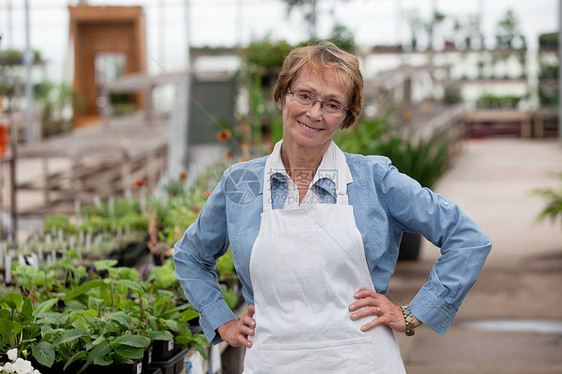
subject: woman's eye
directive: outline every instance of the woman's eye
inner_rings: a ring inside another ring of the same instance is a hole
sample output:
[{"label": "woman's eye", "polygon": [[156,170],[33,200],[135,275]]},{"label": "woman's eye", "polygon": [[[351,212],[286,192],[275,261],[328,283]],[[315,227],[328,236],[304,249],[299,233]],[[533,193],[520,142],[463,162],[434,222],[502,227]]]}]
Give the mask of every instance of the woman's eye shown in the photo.
[{"label": "woman's eye", "polygon": [[301,99],[307,101],[313,100],[312,99],[312,98],[309,94],[303,93],[301,93],[300,96]]},{"label": "woman's eye", "polygon": [[325,103],[325,106],[332,110],[336,110],[340,108],[339,107],[338,103],[332,102],[327,102],[329,103]]}]

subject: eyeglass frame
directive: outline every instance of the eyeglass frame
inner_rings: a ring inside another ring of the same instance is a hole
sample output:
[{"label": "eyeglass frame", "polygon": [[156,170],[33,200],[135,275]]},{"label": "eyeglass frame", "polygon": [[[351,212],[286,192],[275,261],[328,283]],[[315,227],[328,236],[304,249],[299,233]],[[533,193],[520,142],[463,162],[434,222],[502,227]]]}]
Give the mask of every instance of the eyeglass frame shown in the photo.
[{"label": "eyeglass frame", "polygon": [[[293,91],[291,91],[290,87],[287,87],[287,89],[288,93],[292,95],[292,98],[295,98],[295,93],[300,92],[306,93],[307,94],[311,97],[313,98],[312,104],[309,106],[305,106],[297,102],[297,104],[305,108],[312,108],[318,101],[320,104],[321,111],[329,115],[336,116],[340,116],[344,114],[345,112],[349,111],[350,107],[346,107],[342,104],[335,100],[329,99],[331,100],[320,100],[314,95],[306,91],[299,90]],[[339,113],[331,113],[324,111],[324,105],[325,101],[331,102],[330,101],[340,105],[343,107],[343,112]]]}]

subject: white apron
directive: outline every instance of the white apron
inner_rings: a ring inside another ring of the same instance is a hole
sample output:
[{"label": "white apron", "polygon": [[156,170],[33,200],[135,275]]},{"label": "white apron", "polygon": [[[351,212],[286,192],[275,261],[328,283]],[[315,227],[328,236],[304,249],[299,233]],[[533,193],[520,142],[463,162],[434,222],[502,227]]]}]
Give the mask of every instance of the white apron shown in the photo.
[{"label": "white apron", "polygon": [[352,295],[360,289],[374,289],[367,266],[361,235],[356,226],[352,208],[347,201],[347,186],[345,178],[337,178],[337,204],[318,204],[296,209],[272,210],[271,199],[271,185],[268,173],[271,156],[266,162],[264,184],[264,210],[261,217],[261,227],[253,247],[250,262],[250,276],[254,291],[256,329],[254,337],[250,337],[253,347],[246,350],[244,374],[299,374],[348,373],[352,370],[361,373],[405,373],[398,344],[392,330],[386,326],[378,326],[365,333],[359,329],[374,316],[354,321],[350,319],[349,305],[356,300]]}]

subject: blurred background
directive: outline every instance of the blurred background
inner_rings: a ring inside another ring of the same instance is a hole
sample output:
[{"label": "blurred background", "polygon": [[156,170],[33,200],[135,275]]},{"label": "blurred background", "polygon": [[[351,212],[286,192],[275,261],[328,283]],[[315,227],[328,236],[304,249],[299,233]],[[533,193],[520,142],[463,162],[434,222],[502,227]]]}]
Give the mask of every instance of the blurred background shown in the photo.
[{"label": "blurred background", "polygon": [[[281,0],[0,0],[0,272],[8,286],[12,281],[7,263],[55,266],[56,253],[75,247],[82,262],[98,243],[97,260],[135,241],[143,248],[119,263],[139,269],[168,262],[175,242],[194,219],[225,168],[232,163],[268,154],[282,134],[281,115],[270,94],[285,55],[293,48],[328,39],[359,58],[365,81],[365,110],[357,125],[336,135],[335,140],[345,152],[388,155],[399,170],[458,203],[490,236],[495,245],[481,276],[444,339],[427,329],[419,329],[414,339],[399,337],[408,373],[561,373],[562,369],[562,141],[560,86],[562,0]],[[389,291],[396,302],[407,303],[424,283],[440,251],[419,235],[404,233],[399,263]],[[238,373],[242,352],[222,346],[213,361],[190,358],[208,372]],[[237,299],[238,286],[231,262],[222,261],[223,282],[234,307],[245,308]],[[49,261],[45,242],[53,247]]]}]

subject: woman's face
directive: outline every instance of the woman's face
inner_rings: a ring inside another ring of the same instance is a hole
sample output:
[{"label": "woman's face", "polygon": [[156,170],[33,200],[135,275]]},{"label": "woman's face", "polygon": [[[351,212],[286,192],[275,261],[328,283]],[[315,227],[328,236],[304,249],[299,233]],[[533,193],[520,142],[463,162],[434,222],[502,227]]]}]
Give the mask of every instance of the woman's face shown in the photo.
[{"label": "woman's face", "polygon": [[[294,142],[301,146],[314,148],[319,147],[325,150],[346,117],[346,112],[336,116],[325,113],[321,108],[320,102],[316,102],[311,108],[305,108],[298,104],[291,94],[287,92],[284,104],[281,109],[283,110],[284,132],[284,142]],[[305,65],[300,71],[296,78],[289,87],[291,91],[305,91],[322,101],[334,100],[348,107],[348,92],[336,77],[334,72],[327,71],[323,74],[312,69]]]}]

